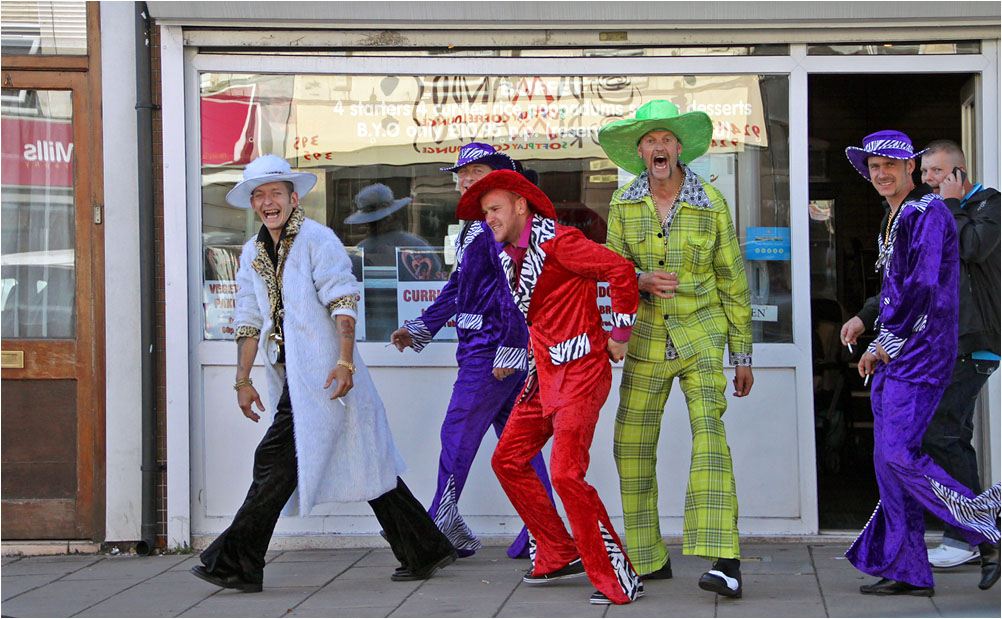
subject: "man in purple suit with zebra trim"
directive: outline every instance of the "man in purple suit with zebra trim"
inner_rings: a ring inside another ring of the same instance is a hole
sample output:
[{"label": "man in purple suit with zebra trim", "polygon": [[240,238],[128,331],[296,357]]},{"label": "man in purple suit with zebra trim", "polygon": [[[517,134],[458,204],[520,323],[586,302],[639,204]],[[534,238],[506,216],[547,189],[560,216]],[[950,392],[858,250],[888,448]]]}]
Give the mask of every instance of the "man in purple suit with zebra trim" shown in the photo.
[{"label": "man in purple suit with zebra trim", "polygon": [[[524,319],[512,300],[498,254],[502,249],[480,220],[465,224],[456,242],[456,269],[434,303],[417,319],[408,322],[391,335],[391,341],[400,351],[409,346],[419,353],[454,315],[459,343],[457,349],[458,375],[442,427],[438,482],[429,513],[455,547],[460,557],[471,556],[483,545],[464,522],[458,510],[458,502],[482,439],[490,427],[500,436],[526,376],[528,335]],[[489,145],[475,142],[462,147],[455,165],[442,170],[457,173],[460,195],[474,183],[496,169],[517,170],[521,167],[512,159]],[[507,552],[511,559],[530,555],[530,539],[524,526]],[[553,498],[544,460],[540,453],[532,459],[533,468]]]},{"label": "man in purple suit with zebra trim", "polygon": [[878,335],[859,362],[860,376],[873,376],[871,399],[874,421],[874,466],[881,497],[875,512],[845,556],[861,571],[881,578],[875,583],[859,587],[862,594],[934,596],[932,571],[927,559],[923,508],[957,528],[971,545],[999,541],[1000,485],[995,486],[978,496],[954,479],[921,450],[922,439],[952,373],[957,348],[959,267],[957,231],[953,216],[941,198],[925,185],[916,188],[912,176],[917,156],[907,135],[897,131],[881,131],[865,137],[863,148],[850,147],[845,150],[849,160],[887,202],[891,210],[878,238],[879,254],[876,267],[883,277],[879,298]]}]

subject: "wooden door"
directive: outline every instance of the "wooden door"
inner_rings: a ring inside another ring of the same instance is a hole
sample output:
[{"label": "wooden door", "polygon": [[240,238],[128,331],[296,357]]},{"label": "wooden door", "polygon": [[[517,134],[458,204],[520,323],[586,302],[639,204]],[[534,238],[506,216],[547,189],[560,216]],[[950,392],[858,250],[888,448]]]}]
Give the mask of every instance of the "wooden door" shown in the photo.
[{"label": "wooden door", "polygon": [[103,516],[103,442],[101,398],[95,389],[103,360],[96,355],[96,309],[104,309],[94,296],[101,297],[101,244],[96,241],[101,217],[100,204],[92,193],[91,157],[99,154],[89,113],[88,74],[80,71],[3,71],[2,121],[2,349],[2,510],[4,539],[100,539]]}]

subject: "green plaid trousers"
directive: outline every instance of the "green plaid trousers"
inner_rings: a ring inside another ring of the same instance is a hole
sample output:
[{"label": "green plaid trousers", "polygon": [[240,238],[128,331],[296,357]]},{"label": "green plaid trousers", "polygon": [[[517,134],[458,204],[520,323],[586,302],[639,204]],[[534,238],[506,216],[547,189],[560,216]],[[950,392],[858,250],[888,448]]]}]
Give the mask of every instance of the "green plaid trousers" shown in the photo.
[{"label": "green plaid trousers", "polygon": [[737,525],[738,507],[731,457],[722,417],[727,405],[725,396],[726,382],[723,372],[721,348],[708,348],[689,358],[654,362],[639,360],[627,355],[620,390],[620,402],[615,423],[614,454],[620,479],[628,552],[637,573],[646,574],[661,568],[668,559],[668,551],[661,534],[658,510],[658,489],[655,469],[662,416],[675,377],[679,377],[679,383],[687,401],[692,437],[692,454],[684,509],[683,532],[683,554],[700,556],[711,559],[740,557]]}]

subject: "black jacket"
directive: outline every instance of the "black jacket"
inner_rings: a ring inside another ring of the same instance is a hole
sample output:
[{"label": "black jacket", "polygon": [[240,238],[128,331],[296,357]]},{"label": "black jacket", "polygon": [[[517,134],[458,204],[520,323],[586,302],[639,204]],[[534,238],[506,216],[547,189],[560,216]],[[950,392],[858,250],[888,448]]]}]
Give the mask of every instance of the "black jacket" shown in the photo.
[{"label": "black jacket", "polygon": [[[1000,192],[994,189],[984,188],[974,194],[962,205],[959,199],[948,199],[944,201],[954,215],[957,224],[961,270],[959,281],[959,335],[958,356],[964,356],[978,350],[988,350],[1000,355],[1000,325],[1002,318],[1000,307],[1000,273],[1002,269],[1002,258],[1000,254]],[[857,315],[869,329],[876,321],[879,310],[878,297],[870,297]],[[886,226],[888,213],[881,222],[881,231]],[[928,186],[922,185],[917,190],[929,191]]]}]

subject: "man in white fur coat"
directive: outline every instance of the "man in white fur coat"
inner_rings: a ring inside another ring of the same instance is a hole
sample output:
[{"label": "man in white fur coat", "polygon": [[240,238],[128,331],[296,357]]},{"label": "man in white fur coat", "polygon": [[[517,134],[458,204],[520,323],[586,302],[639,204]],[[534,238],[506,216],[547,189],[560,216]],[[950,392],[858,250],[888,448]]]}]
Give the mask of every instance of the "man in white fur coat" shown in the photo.
[{"label": "man in white fur coat", "polygon": [[[243,246],[237,280],[235,324],[238,355],[235,389],[242,414],[256,423],[265,409],[249,375],[259,350],[264,360],[273,421],[255,452],[252,484],[230,527],[201,554],[202,564],[190,570],[196,576],[218,586],[249,592],[261,592],[266,551],[278,518],[287,502],[291,513],[307,514],[319,503],[368,501],[401,567],[390,577],[394,580],[422,580],[457,559],[453,547],[398,476],[406,467],[392,440],[383,405],[355,345],[357,284],[344,246],[332,230],[306,217],[298,202],[315,186],[316,176],[307,172],[293,173],[287,161],[275,155],[263,155],[246,166],[242,180],[225,197],[233,207],[252,208],[262,221],[260,232]],[[298,501],[289,501],[298,485]]]}]

